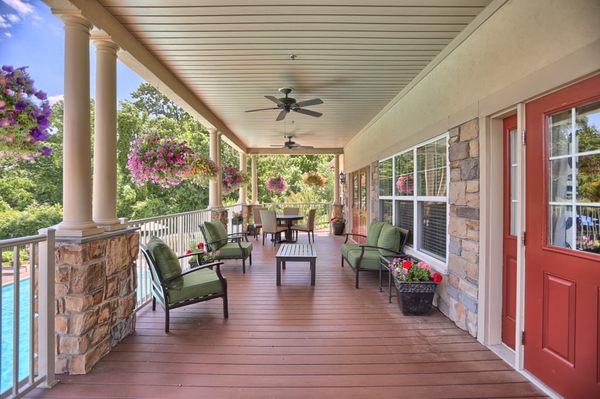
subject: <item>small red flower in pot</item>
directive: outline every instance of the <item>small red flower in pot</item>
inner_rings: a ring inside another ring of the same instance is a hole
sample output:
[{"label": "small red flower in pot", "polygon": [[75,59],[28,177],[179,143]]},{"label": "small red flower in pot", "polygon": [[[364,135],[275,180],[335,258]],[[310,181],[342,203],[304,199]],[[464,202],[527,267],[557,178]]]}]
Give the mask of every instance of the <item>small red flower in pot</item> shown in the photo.
[{"label": "small red flower in pot", "polygon": [[432,274],[432,280],[437,284],[439,284],[442,280],[442,275],[438,272],[436,272]]},{"label": "small red flower in pot", "polygon": [[203,242],[199,242],[197,243],[197,247],[200,251],[204,251],[205,245]]}]

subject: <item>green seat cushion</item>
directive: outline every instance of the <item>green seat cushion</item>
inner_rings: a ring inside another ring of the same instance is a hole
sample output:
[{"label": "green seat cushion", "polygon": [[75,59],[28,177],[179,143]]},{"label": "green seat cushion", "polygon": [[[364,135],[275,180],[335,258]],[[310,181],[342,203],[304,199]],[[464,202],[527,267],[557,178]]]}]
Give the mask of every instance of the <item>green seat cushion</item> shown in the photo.
[{"label": "green seat cushion", "polygon": [[226,244],[227,232],[225,226],[219,220],[214,222],[205,222],[204,225],[207,237],[206,237],[213,250],[219,249]]},{"label": "green seat cushion", "polygon": [[400,245],[402,234],[399,228],[388,224],[385,224],[382,229],[377,244],[378,247],[388,249],[394,251],[390,252],[385,250],[379,249],[379,253],[384,256],[394,256],[394,253],[395,252],[398,252]]},{"label": "green seat cushion", "polygon": [[185,275],[169,284],[168,287],[169,303],[172,304],[208,295],[221,293],[224,291],[222,284],[217,275],[213,270],[207,269],[202,269]]},{"label": "green seat cushion", "polygon": [[378,240],[383,227],[386,223],[377,220],[373,220],[368,229],[367,233],[367,237],[366,244],[372,246],[377,246]]},{"label": "green seat cushion", "polygon": [[360,248],[359,244],[349,243],[345,243],[343,244],[342,245],[342,256],[347,259],[348,259],[348,255],[350,251],[356,251],[360,252],[361,248]]},{"label": "green seat cushion", "polygon": [[236,242],[232,243],[228,243],[220,248],[216,255],[216,259],[228,259],[235,258],[233,259],[245,258],[249,256],[252,250],[252,243],[246,242],[241,242],[240,244],[242,248],[240,251],[240,246]]},{"label": "green seat cushion", "polygon": [[360,266],[358,263],[361,254],[360,250],[356,251],[352,250],[348,254],[347,260],[355,269],[358,265],[360,269],[373,270],[379,270],[379,251],[371,249],[366,249],[363,257],[360,262]]},{"label": "green seat cushion", "polygon": [[167,244],[157,237],[152,237],[147,245],[147,249],[154,259],[159,272],[163,280],[167,280],[181,274],[182,270],[178,259],[175,253],[171,250]]}]

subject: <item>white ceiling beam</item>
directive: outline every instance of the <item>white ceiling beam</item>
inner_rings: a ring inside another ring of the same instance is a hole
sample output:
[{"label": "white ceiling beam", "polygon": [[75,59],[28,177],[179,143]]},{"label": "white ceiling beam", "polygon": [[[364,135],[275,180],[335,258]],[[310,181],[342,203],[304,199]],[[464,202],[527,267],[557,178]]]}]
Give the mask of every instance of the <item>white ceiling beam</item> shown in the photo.
[{"label": "white ceiling beam", "polygon": [[268,155],[303,155],[326,154],[343,154],[343,148],[313,148],[301,149],[273,148],[268,148],[257,147],[253,148],[248,148],[247,154]]}]

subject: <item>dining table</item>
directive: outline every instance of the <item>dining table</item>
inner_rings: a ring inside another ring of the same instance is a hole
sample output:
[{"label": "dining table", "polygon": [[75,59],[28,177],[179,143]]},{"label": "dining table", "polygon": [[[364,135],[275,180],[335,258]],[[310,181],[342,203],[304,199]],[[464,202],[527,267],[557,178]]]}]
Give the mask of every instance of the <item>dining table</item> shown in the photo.
[{"label": "dining table", "polygon": [[294,243],[295,241],[293,235],[292,226],[294,221],[298,221],[304,219],[304,215],[276,215],[276,219],[279,224],[280,222],[285,223],[287,228],[285,232],[285,239],[279,242]]}]

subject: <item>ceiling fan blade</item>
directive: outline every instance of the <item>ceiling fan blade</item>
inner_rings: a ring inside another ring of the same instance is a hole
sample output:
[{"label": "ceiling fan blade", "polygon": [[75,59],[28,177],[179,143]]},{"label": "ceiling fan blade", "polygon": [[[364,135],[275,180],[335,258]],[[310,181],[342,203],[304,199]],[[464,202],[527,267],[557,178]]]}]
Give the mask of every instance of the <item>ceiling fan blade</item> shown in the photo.
[{"label": "ceiling fan blade", "polygon": [[312,149],[315,147],[311,146],[307,146],[301,145],[300,146],[296,146],[295,149]]},{"label": "ceiling fan blade", "polygon": [[276,121],[279,121],[283,120],[286,116],[288,112],[288,111],[285,110],[285,109],[281,111],[278,115],[276,119]]},{"label": "ceiling fan blade", "polygon": [[275,103],[279,106],[279,105],[283,105],[280,101],[280,100],[273,96],[266,96],[264,97]]},{"label": "ceiling fan blade", "polygon": [[270,145],[270,147],[282,148],[285,146],[279,145]]},{"label": "ceiling fan blade", "polygon": [[304,107],[309,106],[323,104],[323,102],[321,99],[317,98],[313,99],[304,101],[297,102],[295,105],[300,108],[300,107]]},{"label": "ceiling fan blade", "polygon": [[322,116],[322,113],[310,110],[299,108],[294,108],[296,109],[291,109],[295,112],[311,116],[315,117],[319,117]]},{"label": "ceiling fan blade", "polygon": [[258,109],[247,110],[244,112],[254,112],[268,110],[273,110],[280,109],[277,107],[272,107],[268,108],[264,108]]}]

